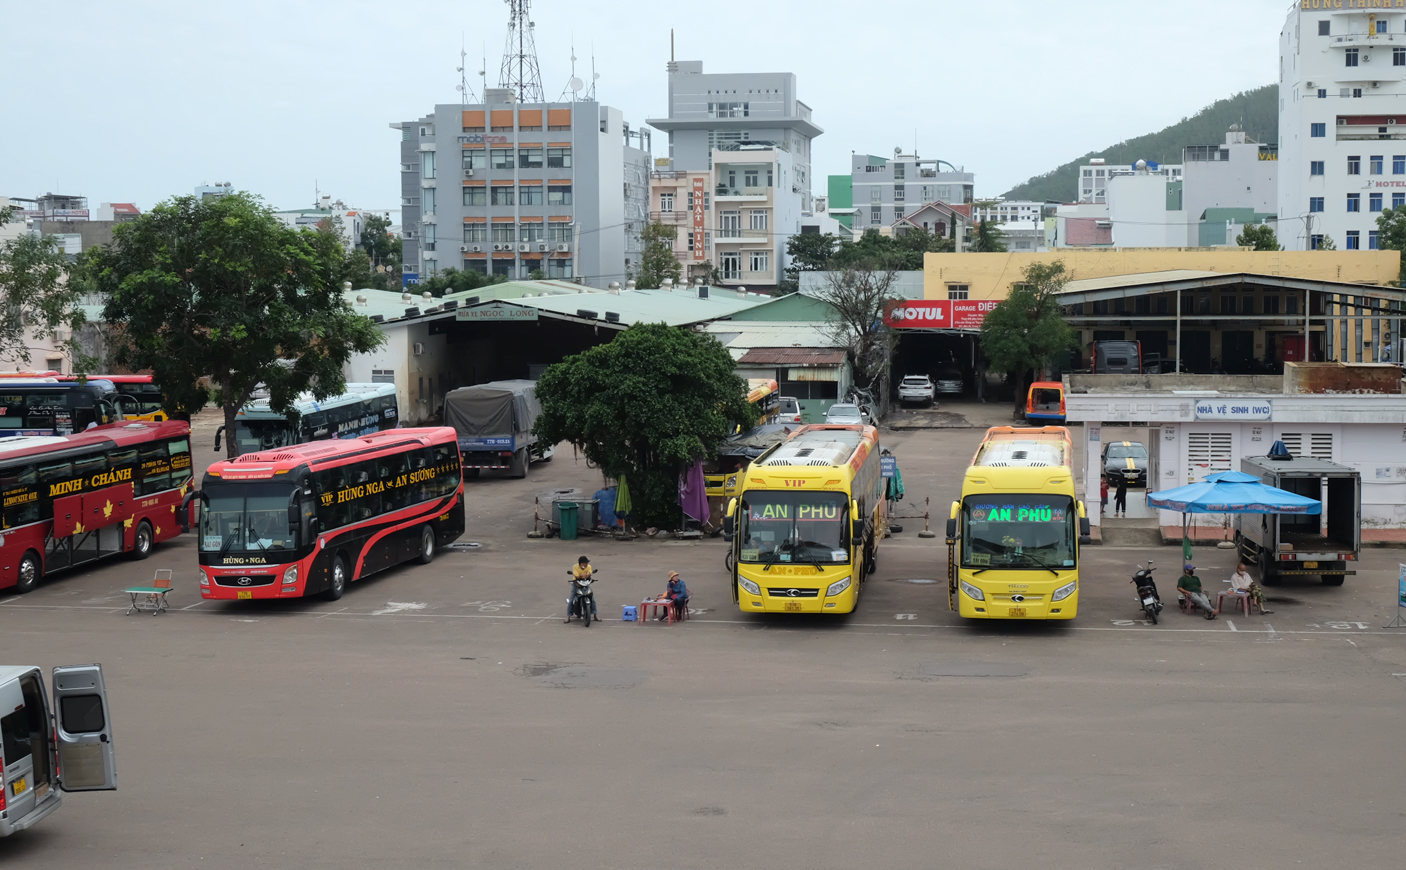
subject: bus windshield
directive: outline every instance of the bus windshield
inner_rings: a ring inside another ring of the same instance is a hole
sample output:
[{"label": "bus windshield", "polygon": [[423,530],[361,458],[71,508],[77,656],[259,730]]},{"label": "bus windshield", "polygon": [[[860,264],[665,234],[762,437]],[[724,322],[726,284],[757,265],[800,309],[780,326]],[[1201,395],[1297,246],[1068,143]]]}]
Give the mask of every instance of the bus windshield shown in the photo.
[{"label": "bus windshield", "polygon": [[282,484],[208,486],[201,492],[204,501],[201,519],[200,550],[204,552],[227,553],[231,551],[291,551],[297,548],[298,529],[296,519],[290,521],[290,507],[298,492],[298,488]]},{"label": "bus windshield", "polygon": [[849,543],[847,499],[843,493],[750,491],[742,502],[740,560],[749,563],[847,563]]},{"label": "bus windshield", "polygon": [[235,430],[238,453],[243,454],[293,445],[299,442],[290,423],[283,419],[271,420],[237,421]]},{"label": "bus windshield", "polygon": [[962,568],[1020,570],[1068,569],[1075,567],[1076,515],[1071,497],[1059,495],[1000,495],[974,495],[962,503]]}]

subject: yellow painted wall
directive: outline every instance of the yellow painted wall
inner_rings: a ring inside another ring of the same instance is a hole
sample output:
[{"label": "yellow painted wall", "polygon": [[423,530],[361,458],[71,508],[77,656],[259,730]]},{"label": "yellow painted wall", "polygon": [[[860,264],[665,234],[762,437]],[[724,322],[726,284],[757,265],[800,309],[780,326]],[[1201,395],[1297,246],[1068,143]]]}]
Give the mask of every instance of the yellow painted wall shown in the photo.
[{"label": "yellow painted wall", "polygon": [[1019,281],[1028,264],[1063,261],[1070,280],[1075,280],[1183,269],[1232,273],[1247,272],[1296,278],[1382,285],[1397,279],[1400,271],[1400,251],[1298,251],[1264,252],[1201,248],[1174,249],[1121,249],[1107,250],[1065,249],[1041,253],[929,253],[925,255],[924,294],[926,299],[947,299],[947,284],[969,284],[969,299],[1004,299],[1012,283]]}]

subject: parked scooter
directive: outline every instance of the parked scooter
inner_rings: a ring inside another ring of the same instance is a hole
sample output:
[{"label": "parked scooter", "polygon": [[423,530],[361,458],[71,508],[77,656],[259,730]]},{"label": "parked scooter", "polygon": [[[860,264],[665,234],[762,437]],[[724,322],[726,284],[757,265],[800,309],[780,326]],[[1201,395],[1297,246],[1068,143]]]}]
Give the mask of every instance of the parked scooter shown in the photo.
[{"label": "parked scooter", "polygon": [[1137,587],[1137,600],[1146,616],[1155,625],[1158,620],[1158,615],[1164,607],[1152,576],[1152,560],[1148,560],[1146,569],[1139,564],[1139,571],[1134,574],[1131,581]]},{"label": "parked scooter", "polygon": [[594,569],[591,574],[583,577],[576,577],[571,570],[566,571],[571,578],[571,595],[568,601],[568,608],[565,622],[569,623],[574,615],[579,617],[585,627],[589,627],[595,615],[595,604],[592,589],[595,579],[595,575],[599,573],[599,569]]}]

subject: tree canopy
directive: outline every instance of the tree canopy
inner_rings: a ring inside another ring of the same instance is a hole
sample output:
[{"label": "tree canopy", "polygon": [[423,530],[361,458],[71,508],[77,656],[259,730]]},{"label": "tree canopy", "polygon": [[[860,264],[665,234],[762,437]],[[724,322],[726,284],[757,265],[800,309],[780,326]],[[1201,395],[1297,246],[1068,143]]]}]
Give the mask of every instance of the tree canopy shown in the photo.
[{"label": "tree canopy", "polygon": [[548,368],[537,382],[536,395],[542,406],[534,432],[553,443],[565,440],[577,446],[591,463],[609,477],[627,476],[636,516],[645,524],[673,528],[680,520],[676,479],[683,467],[713,454],[721,440],[739,426],[753,426],[757,411],[746,401],[747,383],[735,373],[732,356],[714,337],[660,324],[634,324],[607,344],[588,349]]},{"label": "tree canopy", "polygon": [[637,287],[651,289],[660,287],[665,278],[672,280],[675,284],[679,283],[682,270],[681,264],[673,252],[673,246],[677,233],[677,227],[656,221],[648,224],[642,232],[643,248],[639,273],[637,279]]},{"label": "tree canopy", "polygon": [[1266,224],[1252,224],[1244,227],[1243,231],[1236,238],[1237,245],[1251,247],[1257,251],[1281,251],[1274,229]]},{"label": "tree canopy", "polygon": [[[305,390],[322,400],[345,390],[343,367],[354,354],[373,350],[385,341],[379,327],[345,303],[338,274],[345,255],[334,234],[287,228],[260,199],[242,192],[208,201],[186,195],[164,202],[134,221],[116,226],[111,244],[95,250],[86,263],[87,275],[107,298],[103,319],[114,328],[114,357],[119,364],[135,369],[150,369],[163,390],[168,413],[193,412],[204,406],[210,396],[197,382],[208,375],[224,413],[226,430],[233,435],[235,415],[261,383],[269,390],[272,409],[286,413]],[[233,437],[227,439],[229,457],[236,455]]]},{"label": "tree canopy", "polygon": [[438,271],[432,276],[421,278],[415,289],[420,292],[429,292],[436,298],[449,294],[470,291],[497,284],[504,283],[509,279],[503,275],[490,275],[472,270],[460,270],[450,267]]},{"label": "tree canopy", "polygon": [[789,263],[781,287],[782,294],[799,290],[799,273],[803,271],[826,271],[850,269],[888,271],[921,271],[924,267],[924,254],[928,252],[950,252],[955,250],[955,241],[915,226],[891,235],[884,235],[875,229],[866,230],[857,241],[842,239],[832,234],[797,234],[790,237],[787,244]]},{"label": "tree canopy", "polygon": [[897,333],[884,323],[884,315],[896,298],[890,289],[896,277],[896,271],[862,268],[842,268],[827,272],[825,288],[816,295],[832,305],[833,314],[829,322],[831,334],[834,340],[846,349],[859,385],[866,388],[879,387],[871,392],[880,402],[886,394],[885,383],[893,350],[897,342]]},{"label": "tree canopy", "polygon": [[999,227],[992,224],[988,221],[983,220],[978,223],[972,245],[972,251],[978,253],[1006,252],[1008,249],[1005,241],[1006,235]]},{"label": "tree canopy", "polygon": [[1379,249],[1403,252],[1402,264],[1397,283],[1406,288],[1406,207],[1384,209],[1376,220],[1379,233]]},{"label": "tree canopy", "polygon": [[1025,268],[1022,281],[1014,285],[1009,295],[988,313],[980,329],[981,348],[992,369],[1008,375],[1016,390],[1016,410],[1024,407],[1028,372],[1045,370],[1057,354],[1077,345],[1077,334],[1063,319],[1057,294],[1066,282],[1066,268],[1061,260],[1049,264],[1033,263]]},{"label": "tree canopy", "polygon": [[[31,339],[49,342],[62,349],[72,362],[72,372],[81,373],[95,364],[95,360],[83,353],[75,337],[87,320],[79,305],[81,293],[80,284],[70,279],[70,266],[65,255],[52,237],[39,237],[25,234],[0,244],[0,364],[20,369],[29,366],[32,360]],[[0,209],[0,225],[8,221],[10,209]],[[60,330],[68,331],[67,338],[59,340]]]}]

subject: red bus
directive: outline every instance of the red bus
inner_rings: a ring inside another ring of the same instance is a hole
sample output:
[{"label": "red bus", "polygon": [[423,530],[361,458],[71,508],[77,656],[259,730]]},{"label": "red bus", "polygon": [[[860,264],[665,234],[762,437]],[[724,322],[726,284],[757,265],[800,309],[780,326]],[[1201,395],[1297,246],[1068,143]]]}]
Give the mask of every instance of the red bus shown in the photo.
[{"label": "red bus", "polygon": [[[199,499],[199,588],[206,599],[288,598],[319,594],[333,601],[341,597],[349,583],[413,558],[427,565],[438,549],[462,536],[465,526],[461,461],[453,428],[394,429],[357,438],[309,443],[247,454],[209,466],[200,490],[187,496],[186,503]],[[180,513],[188,523],[188,508]]]},{"label": "red bus", "polygon": [[145,559],[155,544],[182,533],[176,512],[192,480],[188,423],[170,421],[113,424],[66,436],[23,436],[0,439],[0,490],[3,494],[3,512],[0,516],[0,589],[15,587],[21,592],[32,591],[46,574],[121,552]]}]

